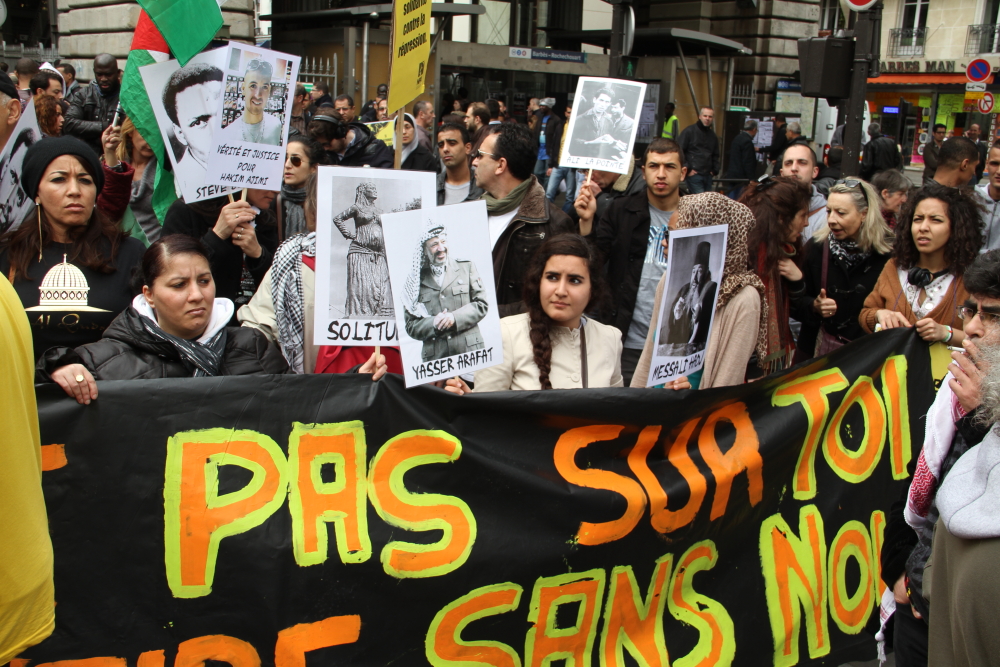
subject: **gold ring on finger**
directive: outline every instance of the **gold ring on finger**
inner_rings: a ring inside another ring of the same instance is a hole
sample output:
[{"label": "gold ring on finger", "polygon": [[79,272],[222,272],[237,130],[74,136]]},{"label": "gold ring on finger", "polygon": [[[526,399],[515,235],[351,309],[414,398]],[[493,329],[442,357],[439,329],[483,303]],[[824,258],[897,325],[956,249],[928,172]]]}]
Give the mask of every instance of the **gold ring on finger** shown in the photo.
[{"label": "gold ring on finger", "polygon": [[82,374],[75,375],[75,379],[77,383],[81,383],[83,382],[85,378]]}]

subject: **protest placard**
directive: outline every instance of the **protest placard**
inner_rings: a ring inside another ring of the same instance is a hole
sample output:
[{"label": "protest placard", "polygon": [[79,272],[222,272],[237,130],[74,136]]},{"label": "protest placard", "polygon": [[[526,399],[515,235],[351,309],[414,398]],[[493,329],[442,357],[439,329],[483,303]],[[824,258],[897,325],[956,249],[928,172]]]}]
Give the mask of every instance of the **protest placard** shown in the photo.
[{"label": "protest placard", "polygon": [[317,238],[314,342],[318,345],[369,346],[398,344],[398,337],[385,248],[385,238],[381,216],[386,213],[432,207],[436,201],[435,175],[428,172],[364,169],[345,167],[320,167],[318,171]]},{"label": "protest placard", "polygon": [[485,201],[476,201],[449,206],[387,214],[382,217],[385,232],[387,256],[406,386],[410,387],[473,372],[503,362],[503,350],[494,285],[489,227]]},{"label": "protest placard", "polygon": [[389,89],[387,103],[389,113],[402,109],[425,90],[426,75],[431,43],[431,0],[394,0],[393,5],[392,32],[390,47]]},{"label": "protest placard", "polygon": [[581,169],[595,169],[623,174],[629,171],[641,109],[646,89],[646,83],[594,77],[579,77],[567,134],[560,158],[560,166]]},{"label": "protest placard", "polygon": [[207,165],[216,129],[215,117],[218,113],[223,90],[225,49],[217,49],[196,55],[182,68],[176,59],[141,67],[139,71],[173,169],[174,179],[178,194],[187,204],[220,196],[237,189],[206,183]]},{"label": "protest placard", "polygon": [[378,121],[365,124],[371,131],[375,138],[384,142],[386,146],[393,147],[394,143],[394,132],[395,126],[393,121]]},{"label": "protest placard", "polygon": [[35,206],[34,202],[30,199],[20,185],[23,161],[28,149],[42,137],[37,121],[33,100],[29,100],[14,130],[0,154],[0,234],[17,228]]},{"label": "protest placard", "polygon": [[291,114],[294,88],[299,66],[300,57],[231,41],[225,52],[225,76],[223,93],[214,122],[216,127],[207,166],[206,182],[214,185],[279,190],[282,180],[288,129],[287,121]]},{"label": "protest placard", "polygon": [[704,227],[670,231],[665,283],[648,379],[647,386],[662,384],[678,377],[687,376],[702,369],[704,365],[705,352],[714,320],[718,281],[722,277],[728,234],[728,225],[715,225]]}]

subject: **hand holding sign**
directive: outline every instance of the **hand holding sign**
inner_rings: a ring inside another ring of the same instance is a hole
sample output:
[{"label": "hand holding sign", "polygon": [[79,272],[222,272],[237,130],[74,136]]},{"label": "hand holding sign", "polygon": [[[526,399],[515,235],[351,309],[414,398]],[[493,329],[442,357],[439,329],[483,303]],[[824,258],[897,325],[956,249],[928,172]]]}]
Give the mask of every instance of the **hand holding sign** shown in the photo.
[{"label": "hand holding sign", "polygon": [[230,238],[241,223],[246,223],[252,221],[256,216],[255,212],[248,202],[242,200],[238,200],[228,204],[221,210],[213,231],[219,238],[225,240]]}]

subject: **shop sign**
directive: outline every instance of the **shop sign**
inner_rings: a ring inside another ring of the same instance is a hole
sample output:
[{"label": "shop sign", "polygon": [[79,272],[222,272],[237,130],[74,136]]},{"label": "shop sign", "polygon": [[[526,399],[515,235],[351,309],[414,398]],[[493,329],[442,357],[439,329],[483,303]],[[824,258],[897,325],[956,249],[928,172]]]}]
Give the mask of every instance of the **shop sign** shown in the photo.
[{"label": "shop sign", "polygon": [[587,54],[582,52],[564,51],[549,49],[536,49],[524,47],[509,47],[509,57],[538,60],[569,62],[586,64],[587,60]]},{"label": "shop sign", "polygon": [[881,71],[884,73],[953,73],[957,70],[955,61],[923,61],[914,60],[910,61],[881,61]]}]

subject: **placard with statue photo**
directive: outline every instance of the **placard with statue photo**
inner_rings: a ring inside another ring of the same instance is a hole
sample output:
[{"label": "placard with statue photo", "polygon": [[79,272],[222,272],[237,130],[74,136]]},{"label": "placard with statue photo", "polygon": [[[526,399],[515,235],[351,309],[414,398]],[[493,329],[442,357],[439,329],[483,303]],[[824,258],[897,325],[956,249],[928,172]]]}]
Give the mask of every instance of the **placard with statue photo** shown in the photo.
[{"label": "placard with statue photo", "polygon": [[571,115],[559,162],[560,166],[581,169],[595,169],[623,174],[628,172],[632,159],[632,154],[646,90],[646,83],[616,79],[592,77],[579,77]]},{"label": "placard with statue photo", "polygon": [[410,387],[467,374],[503,362],[503,348],[493,275],[492,254],[486,205],[482,200],[448,206],[386,214],[383,219],[389,268],[406,386]]},{"label": "placard with statue photo", "polygon": [[387,261],[382,216],[388,213],[434,207],[436,203],[436,177],[429,172],[322,166],[318,168],[317,199],[315,321],[313,335],[315,345],[371,346],[397,345],[399,340]]},{"label": "placard with statue photo", "polygon": [[705,352],[714,322],[716,299],[724,265],[728,235],[728,225],[714,225],[705,227],[670,231],[667,258],[666,277],[656,330],[647,386],[656,386],[682,376],[688,376],[704,368]]}]

